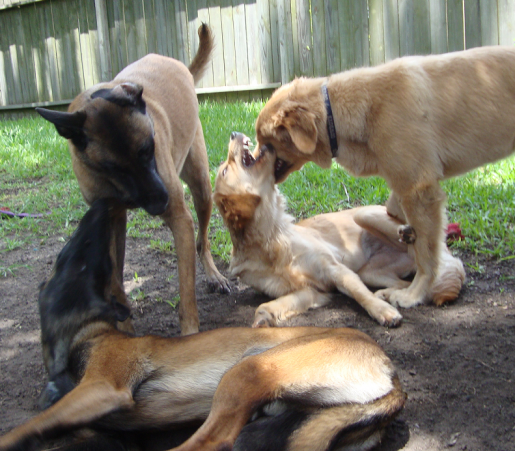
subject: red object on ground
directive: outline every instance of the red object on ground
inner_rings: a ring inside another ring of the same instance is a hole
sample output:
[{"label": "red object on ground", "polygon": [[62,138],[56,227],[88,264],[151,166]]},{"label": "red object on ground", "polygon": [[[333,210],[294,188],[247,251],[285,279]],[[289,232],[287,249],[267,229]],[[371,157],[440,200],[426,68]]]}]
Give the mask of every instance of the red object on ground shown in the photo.
[{"label": "red object on ground", "polygon": [[459,223],[449,223],[447,229],[447,242],[459,241],[465,239],[465,237],[462,233]]}]

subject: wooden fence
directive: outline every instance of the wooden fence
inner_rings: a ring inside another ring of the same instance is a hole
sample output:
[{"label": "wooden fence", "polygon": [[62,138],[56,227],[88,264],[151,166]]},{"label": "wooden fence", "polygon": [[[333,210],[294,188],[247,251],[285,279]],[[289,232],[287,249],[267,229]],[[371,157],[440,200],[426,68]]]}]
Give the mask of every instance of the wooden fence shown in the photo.
[{"label": "wooden fence", "polygon": [[253,92],[260,96],[298,75],[321,76],[358,66],[375,65],[402,55],[440,53],[484,45],[515,45],[515,0],[130,0],[0,0],[0,112],[42,105],[58,105],[67,103],[82,90],[100,81],[108,80],[129,63],[150,52],[172,56],[188,64],[198,47],[197,29],[201,22],[209,23],[215,35],[216,49],[211,67],[199,86],[198,93],[246,93]]}]

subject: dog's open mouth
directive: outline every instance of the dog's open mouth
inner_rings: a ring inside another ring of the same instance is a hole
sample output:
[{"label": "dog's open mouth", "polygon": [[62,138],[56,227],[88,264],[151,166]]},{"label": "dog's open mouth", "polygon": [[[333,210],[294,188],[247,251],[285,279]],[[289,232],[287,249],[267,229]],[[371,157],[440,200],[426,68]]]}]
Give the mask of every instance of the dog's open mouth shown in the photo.
[{"label": "dog's open mouth", "polygon": [[289,170],[293,165],[279,158],[276,158],[274,169],[274,174],[276,182],[281,181],[282,181],[283,177]]}]

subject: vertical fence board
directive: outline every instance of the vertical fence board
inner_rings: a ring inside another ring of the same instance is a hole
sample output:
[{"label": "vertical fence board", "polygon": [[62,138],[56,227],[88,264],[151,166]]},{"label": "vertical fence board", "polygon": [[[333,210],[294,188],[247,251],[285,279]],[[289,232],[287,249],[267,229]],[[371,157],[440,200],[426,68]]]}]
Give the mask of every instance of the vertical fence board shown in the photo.
[{"label": "vertical fence board", "polygon": [[279,41],[281,76],[281,83],[288,83],[294,77],[294,69],[293,46],[291,22],[291,4],[289,0],[279,0],[278,4]]},{"label": "vertical fence board", "polygon": [[481,46],[482,39],[481,35],[480,12],[480,0],[465,0],[464,3],[465,31],[465,48],[471,48]]},{"label": "vertical fence board", "polygon": [[447,39],[446,6],[446,0],[430,0],[430,23],[431,45],[431,53],[436,54],[444,53],[448,51]]},{"label": "vertical fence board", "polygon": [[485,46],[488,45],[499,45],[499,34],[498,11],[498,6],[496,1],[488,0],[480,0],[480,7],[481,39],[481,45]]},{"label": "vertical fence board", "polygon": [[269,4],[270,24],[271,32],[272,56],[273,64],[273,69],[274,73],[273,77],[275,82],[280,82],[281,78],[280,56],[279,45],[279,22],[278,15],[277,0],[270,0]]},{"label": "vertical fence board", "polygon": [[47,59],[45,49],[45,40],[44,33],[41,26],[41,19],[36,8],[36,4],[28,6],[25,12],[24,22],[31,28],[31,36],[32,42],[28,49],[32,51],[33,62],[34,66],[35,86],[37,94],[32,101],[44,101],[50,97],[46,76],[47,72]]},{"label": "vertical fence board", "polygon": [[400,56],[399,24],[399,19],[398,4],[397,0],[383,0],[384,32],[385,61],[390,61]]},{"label": "vertical fence board", "polygon": [[[0,78],[2,79],[3,89],[3,94],[6,104],[16,104],[18,100],[15,91],[14,75],[12,65],[10,51],[10,40],[7,33],[0,33],[0,47],[2,54],[2,61],[1,65],[2,71],[0,74]],[[10,10],[2,14],[2,19],[1,24],[4,29],[10,29]]]},{"label": "vertical fence board", "polygon": [[249,71],[249,84],[260,84],[262,81],[261,68],[262,66],[260,56],[261,56],[260,45],[258,40],[259,36],[258,24],[256,20],[258,16],[256,0],[246,0],[245,3],[246,29],[247,50],[248,56],[248,66],[253,69]]},{"label": "vertical fence board", "polygon": [[[156,15],[154,7],[154,0],[143,0],[144,18],[146,34],[146,38],[147,46],[145,54],[150,53],[158,53],[157,46],[157,32]],[[143,55],[140,55],[140,59]]]},{"label": "vertical fence board", "polygon": [[462,0],[447,0],[447,15],[448,37],[448,48],[450,52],[464,49],[464,34],[463,11],[463,7]]},{"label": "vertical fence board", "polygon": [[244,38],[246,34],[245,23],[245,5],[237,0],[233,0],[233,19],[235,43],[236,69],[237,77],[237,84],[241,85],[245,85],[249,83],[249,67],[247,61],[248,56],[246,43]]},{"label": "vertical fence board", "polygon": [[323,76],[327,74],[327,64],[325,46],[325,27],[324,4],[324,0],[312,0],[311,3],[313,37],[313,51],[314,73],[315,76]]},{"label": "vertical fence board", "polygon": [[498,0],[499,16],[499,45],[515,46],[515,0]]},{"label": "vertical fence board", "polygon": [[383,0],[369,0],[369,19],[370,41],[370,64],[373,66],[385,62],[385,41],[384,37],[385,31],[385,23],[383,9]]},{"label": "vertical fence board", "polygon": [[354,14],[358,21],[359,26],[356,32],[355,38],[355,42],[359,43],[356,54],[356,67],[368,66],[370,65],[369,38],[368,11],[367,2],[354,2]]},{"label": "vertical fence board", "polygon": [[414,6],[412,0],[399,0],[399,23],[400,45],[400,51],[402,56],[415,54],[414,21]]},{"label": "vertical fence board", "polygon": [[235,46],[234,26],[233,15],[232,0],[221,0],[221,14],[222,32],[221,36],[222,43],[218,44],[223,47],[224,68],[225,86],[233,86],[237,85],[236,59]]},{"label": "vertical fence board", "polygon": [[273,54],[272,49],[271,28],[271,24],[269,6],[269,2],[266,0],[257,0],[257,9],[258,37],[261,66],[261,79],[262,83],[271,83],[275,81],[274,74]]},{"label": "vertical fence board", "polygon": [[414,46],[415,54],[422,55],[426,55],[431,53],[431,37],[429,13],[430,9],[429,6],[429,0],[414,0],[414,20],[413,22],[414,30],[413,34],[415,47]]},{"label": "vertical fence board", "polygon": [[297,0],[296,7],[297,37],[299,53],[299,75],[310,76],[314,76],[313,67],[313,49],[311,31],[310,4],[308,0]]},{"label": "vertical fence board", "polygon": [[325,0],[325,35],[326,45],[325,45],[327,57],[327,72],[330,74],[340,72],[341,64],[341,60],[339,46],[339,21],[338,0],[333,0],[331,1]]},{"label": "vertical fence board", "polygon": [[54,101],[61,99],[60,93],[61,93],[57,54],[57,50],[52,11],[52,2],[41,4],[42,17],[46,39],[45,40],[45,45],[48,57],[49,65],[49,74],[51,82],[52,96],[49,100]]},{"label": "vertical fence board", "polygon": [[[107,15],[109,25],[110,47],[109,45],[110,55],[107,54],[108,50],[104,44],[103,39],[103,32],[100,31],[102,25],[98,23],[99,56],[101,61],[102,73],[101,79],[105,81],[114,76],[122,70],[129,62],[129,58],[127,38],[128,32],[125,25],[124,5],[123,0],[111,0],[106,2]],[[107,74],[107,68],[102,67],[108,63],[103,61],[109,59],[111,67],[111,77]]]},{"label": "vertical fence board", "polygon": [[30,42],[30,29],[27,29],[22,20],[21,10],[18,8],[13,10],[12,21],[12,26],[15,31],[17,44],[14,47],[17,55],[18,71],[18,82],[20,83],[23,103],[28,103],[37,95],[35,89],[35,80],[33,76],[33,62],[30,47],[26,45]]},{"label": "vertical fence board", "polygon": [[225,86],[225,77],[224,58],[222,36],[221,8],[219,3],[209,6],[209,24],[214,34],[215,44],[212,61],[213,73],[213,77],[212,86]]},{"label": "vertical fence board", "polygon": [[188,22],[185,3],[181,0],[174,0],[175,8],[176,33],[177,49],[177,59],[178,59],[186,64],[189,64],[189,49],[187,29],[187,24]]},{"label": "vertical fence board", "polygon": [[297,25],[297,8],[295,0],[289,0],[290,12],[291,10],[289,24],[291,30],[291,34],[293,55],[293,73],[297,75],[300,71],[300,62],[299,47]]},{"label": "vertical fence board", "polygon": [[[195,21],[189,20],[193,30],[192,30],[197,38],[197,45],[191,48],[191,57],[194,57],[198,50],[198,29],[202,23],[211,24],[210,14],[210,10],[208,8],[206,0],[197,0],[197,20]],[[208,87],[213,86],[213,63],[209,64],[203,77],[201,81],[198,85],[200,87]],[[216,40],[216,34],[215,37]]]}]

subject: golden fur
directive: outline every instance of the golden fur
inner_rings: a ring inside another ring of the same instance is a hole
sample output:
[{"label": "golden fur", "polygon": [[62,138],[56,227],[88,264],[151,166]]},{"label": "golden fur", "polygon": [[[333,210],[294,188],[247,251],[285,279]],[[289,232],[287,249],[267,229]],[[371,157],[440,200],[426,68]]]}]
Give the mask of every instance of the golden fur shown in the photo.
[{"label": "golden fur", "polygon": [[333,113],[338,144],[335,160],[355,176],[379,175],[385,179],[392,191],[387,207],[389,213],[412,226],[418,236],[414,246],[417,270],[415,278],[409,287],[391,291],[389,300],[394,306],[411,307],[432,297],[431,287],[437,274],[445,226],[445,195],[439,184],[440,180],[464,173],[479,166],[508,156],[514,151],[515,137],[515,47],[484,47],[441,55],[404,57],[376,67],[355,69],[325,78],[297,79],[276,91],[260,113],[256,123],[258,147],[267,146],[276,150],[276,181],[281,182],[293,171],[312,161],[323,167],[329,167],[332,159],[327,128],[327,115],[321,88],[326,81]]},{"label": "golden fur", "polygon": [[[213,46],[213,37],[208,27],[203,24],[199,29],[199,49],[189,68],[179,61],[152,53],[126,67],[112,81],[98,84],[77,96],[71,104],[67,113],[38,109],[39,113],[54,124],[61,135],[68,139],[73,167],[83,196],[89,205],[99,198],[108,198],[112,200],[111,216],[113,236],[111,253],[115,267],[112,290],[119,301],[129,306],[123,287],[123,274],[127,213],[127,208],[141,207],[153,215],[160,215],[172,231],[178,258],[180,299],[179,312],[181,332],[185,334],[197,332],[199,325],[195,289],[195,258],[197,248],[211,288],[223,292],[229,290],[228,282],[216,269],[210,252],[207,230],[212,208],[211,190],[208,161],[202,128],[198,115],[198,103],[194,85],[200,78],[210,60]],[[197,244],[195,240],[193,218],[184,199],[184,191],[181,179],[190,187],[199,223]]]},{"label": "golden fur", "polygon": [[[385,426],[403,408],[405,397],[392,363],[381,348],[367,334],[348,328],[224,328],[177,338],[150,336],[134,337],[116,329],[115,321],[129,312],[127,308],[102,298],[102,292],[110,287],[108,204],[96,201],[81,222],[77,231],[58,257],[53,276],[43,287],[39,296],[45,361],[51,379],[45,391],[54,396],[51,407],[0,438],[0,451],[31,449],[33,444],[88,426],[97,427],[112,434],[120,433],[121,440],[132,450],[131,433],[138,432],[151,438],[158,432],[168,436],[189,425],[202,425],[193,436],[176,449],[182,451],[246,451],[270,449],[288,451],[320,451],[346,445],[356,451],[370,449],[378,443]],[[61,384],[65,377],[71,386]],[[93,449],[112,449],[107,446]]]},{"label": "golden fur", "polygon": [[[230,268],[232,274],[240,277],[243,282],[277,299],[259,306],[255,315],[254,326],[277,325],[292,316],[312,308],[320,307],[329,301],[329,293],[336,289],[356,299],[375,320],[384,325],[395,326],[403,319],[397,309],[385,301],[391,290],[408,286],[409,282],[402,280],[416,271],[415,263],[406,244],[399,241],[399,230],[404,233],[401,223],[387,214],[385,206],[362,207],[339,212],[319,215],[293,224],[293,218],[285,212],[284,200],[275,184],[274,172],[275,154],[271,151],[263,151],[255,161],[248,150],[249,140],[245,135],[232,133],[227,161],[221,165],[216,179],[214,199],[230,231],[233,247]],[[440,249],[440,270],[430,296],[438,304],[457,298],[465,276],[461,261],[453,257],[444,244]],[[376,287],[387,287],[374,295],[365,285]]]}]

